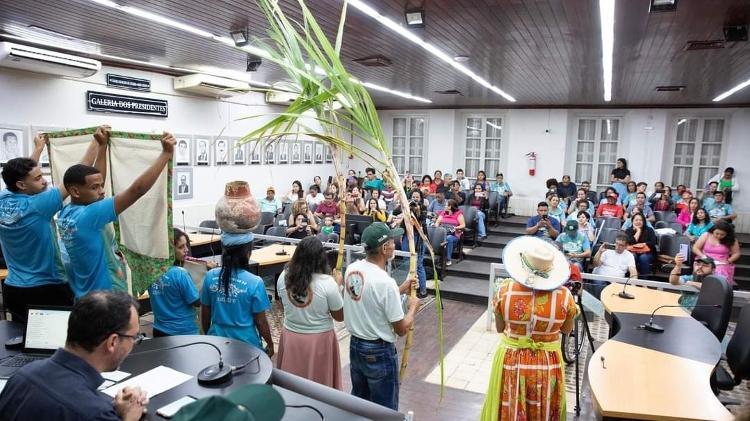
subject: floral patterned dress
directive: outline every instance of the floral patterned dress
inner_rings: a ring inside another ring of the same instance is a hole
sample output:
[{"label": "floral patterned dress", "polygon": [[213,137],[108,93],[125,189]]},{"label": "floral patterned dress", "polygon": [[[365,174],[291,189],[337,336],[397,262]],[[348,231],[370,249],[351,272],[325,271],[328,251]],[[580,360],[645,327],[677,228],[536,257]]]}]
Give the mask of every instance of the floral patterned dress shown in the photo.
[{"label": "floral patterned dress", "polygon": [[564,420],[566,416],[564,370],[560,349],[560,329],[565,322],[574,318],[578,311],[572,294],[567,288],[561,287],[552,291],[535,291],[511,279],[506,279],[501,285],[493,300],[495,316],[504,318],[505,326],[502,339],[495,354],[490,382],[480,420]]}]

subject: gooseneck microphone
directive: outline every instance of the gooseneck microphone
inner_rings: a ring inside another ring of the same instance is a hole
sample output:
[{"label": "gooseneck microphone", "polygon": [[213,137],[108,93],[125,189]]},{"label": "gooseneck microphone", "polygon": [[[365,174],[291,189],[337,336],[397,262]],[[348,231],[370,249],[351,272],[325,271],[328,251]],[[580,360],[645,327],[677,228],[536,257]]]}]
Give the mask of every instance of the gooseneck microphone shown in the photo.
[{"label": "gooseneck microphone", "polygon": [[631,294],[626,292],[626,289],[629,283],[632,278],[628,278],[628,279],[625,284],[624,283],[623,290],[617,295],[621,298],[626,299],[635,299],[634,295]]},{"label": "gooseneck microphone", "polygon": [[[657,324],[653,323],[654,314],[660,309],[664,308],[673,307],[684,307],[680,305],[663,305],[658,307],[652,312],[649,321],[646,323],[639,326],[648,331],[656,333],[664,333],[664,328]],[[700,307],[708,307],[721,308],[721,305],[717,304],[711,304],[709,305],[698,305],[688,306],[693,308]]]},{"label": "gooseneck microphone", "polygon": [[232,378],[233,372],[233,367],[224,364],[221,350],[215,345],[209,342],[198,341],[186,344],[163,348],[161,348],[133,353],[130,355],[139,355],[157,351],[161,351],[174,349],[197,345],[207,345],[213,347],[219,355],[219,359],[218,364],[214,364],[204,368],[198,374],[197,378],[199,384],[206,385],[222,384]]}]

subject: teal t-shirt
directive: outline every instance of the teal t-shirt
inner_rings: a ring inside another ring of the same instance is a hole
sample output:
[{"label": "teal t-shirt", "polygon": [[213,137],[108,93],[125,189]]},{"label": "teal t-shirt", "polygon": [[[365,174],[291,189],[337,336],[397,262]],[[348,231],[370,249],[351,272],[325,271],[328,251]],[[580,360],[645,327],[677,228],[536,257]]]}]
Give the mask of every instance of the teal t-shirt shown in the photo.
[{"label": "teal t-shirt", "polygon": [[62,284],[66,282],[66,276],[55,234],[52,218],[62,207],[62,196],[59,188],[53,188],[46,191],[33,195],[12,192],[8,190],[0,191],[0,242],[9,272],[6,283],[15,287],[34,287],[51,284]]},{"label": "teal t-shirt", "polygon": [[381,190],[381,191],[385,189],[385,186],[382,180],[383,179],[376,178],[372,180],[366,180],[363,184],[363,189],[372,189]]},{"label": "teal t-shirt", "polygon": [[198,291],[188,271],[178,266],[172,266],[169,270],[151,285],[148,290],[154,317],[153,327],[169,335],[185,335],[198,334],[199,332],[196,322],[196,315],[193,304],[199,299]]},{"label": "teal t-shirt", "polygon": [[105,226],[118,219],[114,206],[114,199],[110,197],[87,205],[67,204],[60,212],[57,222],[59,233],[70,259],[72,277],[70,285],[77,299],[94,290],[111,290],[113,286],[113,280],[110,274],[110,259],[107,253],[112,253],[114,245],[110,234],[106,233]]},{"label": "teal t-shirt", "polygon": [[254,320],[254,315],[268,310],[270,305],[263,281],[261,278],[244,270],[237,270],[232,274],[228,294],[226,294],[220,278],[221,268],[215,268],[206,273],[201,292],[201,304],[211,307],[211,327],[207,333],[210,335],[234,338],[253,345],[262,349],[261,341]]}]

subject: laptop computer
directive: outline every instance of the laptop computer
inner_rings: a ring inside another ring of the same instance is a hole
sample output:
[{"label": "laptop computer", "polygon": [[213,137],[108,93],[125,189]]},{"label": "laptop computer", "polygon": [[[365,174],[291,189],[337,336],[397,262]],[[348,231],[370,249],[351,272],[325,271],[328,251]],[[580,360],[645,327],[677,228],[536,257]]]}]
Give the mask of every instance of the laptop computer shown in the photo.
[{"label": "laptop computer", "polygon": [[36,306],[29,306],[27,314],[27,322],[24,333],[24,343],[22,352],[0,363],[0,377],[8,377],[25,365],[33,361],[50,357],[58,348],[64,347],[67,335],[68,319],[72,309],[68,307]]}]

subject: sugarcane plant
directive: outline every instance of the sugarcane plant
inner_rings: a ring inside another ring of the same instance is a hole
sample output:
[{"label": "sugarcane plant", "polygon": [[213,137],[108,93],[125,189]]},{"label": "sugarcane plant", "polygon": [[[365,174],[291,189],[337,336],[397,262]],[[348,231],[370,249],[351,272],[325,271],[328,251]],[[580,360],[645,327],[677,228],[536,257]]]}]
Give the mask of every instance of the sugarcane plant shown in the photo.
[{"label": "sugarcane plant", "polygon": [[[256,39],[254,45],[262,51],[263,58],[280,66],[291,80],[284,89],[294,92],[297,96],[284,112],[272,114],[272,118],[241,138],[240,142],[276,142],[288,136],[305,136],[319,140],[330,147],[339,184],[339,202],[341,217],[345,218],[343,191],[346,187],[343,174],[345,156],[362,159],[382,175],[383,179],[394,187],[405,216],[404,221],[409,247],[409,278],[416,278],[417,255],[414,238],[414,221],[409,209],[407,197],[390,154],[387,142],[374,104],[363,84],[346,71],[340,58],[347,4],[344,0],[335,43],[330,42],[303,0],[297,0],[303,16],[301,23],[288,18],[276,0],[256,0],[269,23],[268,39]],[[440,298],[437,272],[433,269],[435,285],[440,358],[441,398],[443,389],[442,305]],[[405,377],[413,335],[413,328],[408,332],[402,356],[400,379]],[[341,232],[336,270],[342,270],[345,232]],[[433,251],[420,226],[416,225],[431,255]],[[361,145],[345,140],[346,135],[361,140]],[[416,290],[411,288],[410,294],[416,297]],[[345,229],[345,221],[341,222],[341,230]]]}]

